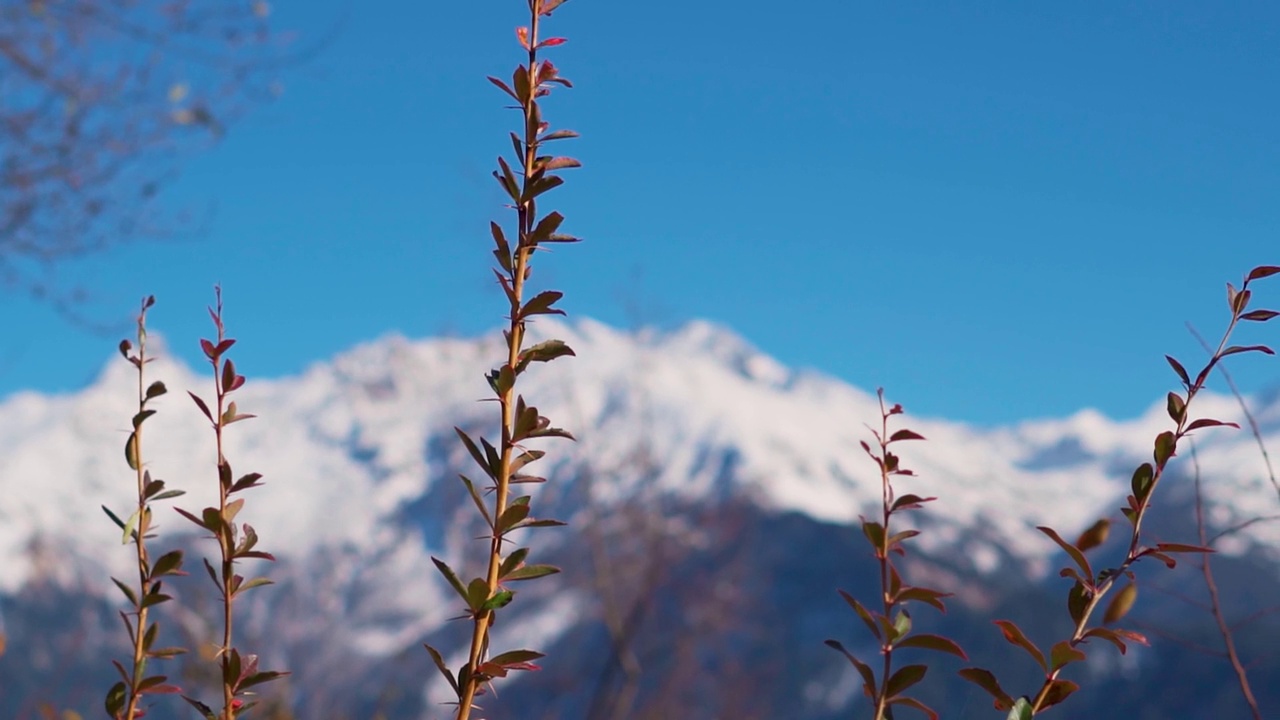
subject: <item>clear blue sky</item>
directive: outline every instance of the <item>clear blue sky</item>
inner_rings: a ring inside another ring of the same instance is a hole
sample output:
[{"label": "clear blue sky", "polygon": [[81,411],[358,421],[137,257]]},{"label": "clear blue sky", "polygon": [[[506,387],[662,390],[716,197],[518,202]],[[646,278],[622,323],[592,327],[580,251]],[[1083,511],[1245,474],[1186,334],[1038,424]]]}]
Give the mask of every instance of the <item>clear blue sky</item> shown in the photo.
[{"label": "clear blue sky", "polygon": [[[622,326],[638,321],[670,325],[696,316],[724,323],[788,364],[817,368],[869,389],[882,385],[912,412],[989,423],[1068,413],[1087,406],[1130,417],[1163,395],[1173,381],[1161,354],[1201,357],[1183,322],[1217,334],[1226,315],[1224,285],[1254,265],[1280,262],[1280,7],[1264,2],[983,3],[716,0],[638,3],[572,0],[552,17],[547,31],[570,39],[550,56],[577,88],[554,93],[545,106],[549,121],[584,134],[562,147],[585,163],[549,201],[587,242],[539,258],[535,277],[566,293],[566,309]],[[190,161],[168,197],[172,207],[217,208],[207,237],[115,250],[66,269],[93,292],[93,316],[129,318],[146,292],[158,295],[152,323],[194,361],[214,283],[224,284],[230,332],[242,341],[237,364],[250,376],[280,376],[381,334],[475,333],[497,327],[503,304],[491,276],[487,222],[505,217],[490,170],[515,119],[484,75],[508,75],[520,58],[512,30],[523,18],[521,0],[351,3],[341,34],[315,61],[285,74],[286,94],[233,128],[223,145]],[[112,357],[119,335],[96,337],[12,293],[0,296],[8,328],[0,354],[0,391],[80,388]],[[344,13],[341,1],[278,0],[275,19],[314,40]],[[1245,388],[1260,389],[1280,382],[1280,361],[1237,363]],[[1240,339],[1280,344],[1280,326],[1249,326]],[[1258,305],[1280,307],[1280,281],[1259,286]]]}]

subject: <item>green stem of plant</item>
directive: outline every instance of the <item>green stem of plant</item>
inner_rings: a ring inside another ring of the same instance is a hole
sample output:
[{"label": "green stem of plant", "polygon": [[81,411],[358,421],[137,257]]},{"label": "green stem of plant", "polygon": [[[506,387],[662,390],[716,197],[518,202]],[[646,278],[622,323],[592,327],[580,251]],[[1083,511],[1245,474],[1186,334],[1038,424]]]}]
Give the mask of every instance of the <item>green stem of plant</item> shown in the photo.
[{"label": "green stem of plant", "polygon": [[[1153,474],[1151,488],[1136,510],[1129,547],[1124,562],[1097,587],[1077,623],[1069,641],[1073,648],[1083,641],[1091,616],[1118,579],[1137,561],[1140,550],[1141,526],[1167,465],[1167,461],[1157,464]],[[1194,398],[1202,388],[1209,375],[1207,371],[1218,363],[1240,316],[1240,312],[1233,309],[1232,318],[1206,368],[1188,389],[1185,404],[1174,431],[1175,443],[1184,437],[1190,414],[1190,408]],[[1033,715],[1041,710],[1062,670],[1058,668],[1047,673],[1045,679],[1032,704]],[[1242,288],[1242,293],[1247,287],[1247,281]]]},{"label": "green stem of plant", "polygon": [[[525,281],[529,268],[529,260],[532,249],[528,242],[536,213],[534,200],[528,199],[516,205],[519,237],[512,264],[512,293],[507,338],[508,350],[507,367],[514,373],[523,343],[524,322],[520,315]],[[523,165],[522,190],[530,186],[535,170],[538,141],[536,124],[531,122],[536,109],[537,75],[537,51],[539,20],[538,3],[530,3],[531,14],[528,43],[529,96],[522,106],[525,154]],[[515,419],[516,395],[514,383],[499,398],[502,416],[500,465],[497,472],[493,519],[496,523],[506,510],[509,499],[512,455],[515,447],[512,437]],[[482,681],[478,672],[487,648],[493,610],[484,610],[475,618],[468,663],[469,672],[460,697],[457,720],[469,720],[475,696]],[[499,577],[505,533],[495,529],[491,537],[486,578],[489,598],[499,591]]]}]

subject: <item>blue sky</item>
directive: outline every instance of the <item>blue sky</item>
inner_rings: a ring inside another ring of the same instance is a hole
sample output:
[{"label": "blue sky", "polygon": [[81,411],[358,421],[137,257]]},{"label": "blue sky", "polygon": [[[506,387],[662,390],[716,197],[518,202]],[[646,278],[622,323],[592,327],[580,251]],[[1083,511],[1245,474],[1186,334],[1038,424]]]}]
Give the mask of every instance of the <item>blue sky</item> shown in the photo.
[{"label": "blue sky", "polygon": [[[565,229],[588,240],[539,258],[535,279],[566,292],[565,309],[619,326],[706,318],[728,325],[785,363],[819,369],[869,389],[882,385],[911,412],[988,423],[1064,414],[1089,406],[1123,418],[1139,413],[1173,385],[1162,354],[1202,358],[1183,322],[1215,335],[1226,317],[1224,284],[1259,264],[1280,263],[1280,9],[1269,3],[864,2],[804,0],[783,5],[754,0],[630,3],[572,0],[551,18],[547,31],[570,39],[550,56],[576,86],[547,100],[546,119],[584,134],[561,148],[584,162],[545,205],[567,215]],[[509,75],[521,57],[512,31],[523,17],[518,0],[361,3],[279,0],[275,19],[312,40],[348,12],[338,37],[310,64],[286,71],[284,96],[234,127],[222,145],[190,160],[167,198],[171,207],[214,208],[205,237],[117,249],[68,266],[64,275],[91,290],[93,317],[127,319],[147,292],[158,296],[152,324],[194,362],[215,281],[224,285],[230,333],[242,340],[236,362],[248,376],[280,376],[387,332],[476,334],[497,327],[504,307],[490,272],[488,220],[506,220],[490,171],[515,119],[484,75]],[[122,335],[95,336],[10,291],[0,296],[9,330],[0,352],[0,389],[74,390],[94,378]],[[1270,359],[1238,361],[1233,368],[1247,390],[1277,385],[1280,363]],[[1280,345],[1280,326],[1254,325],[1239,339]],[[1280,282],[1259,285],[1257,305],[1280,307]]]}]

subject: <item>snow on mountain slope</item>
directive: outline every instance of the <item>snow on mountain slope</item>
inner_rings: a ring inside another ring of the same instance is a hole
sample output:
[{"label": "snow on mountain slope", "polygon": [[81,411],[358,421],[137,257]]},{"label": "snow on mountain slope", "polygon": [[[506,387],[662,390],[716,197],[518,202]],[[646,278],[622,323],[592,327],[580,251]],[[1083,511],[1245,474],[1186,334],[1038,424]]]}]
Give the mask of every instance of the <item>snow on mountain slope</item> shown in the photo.
[{"label": "snow on mountain slope", "polygon": [[[690,499],[746,492],[768,507],[799,511],[819,519],[848,523],[879,503],[878,476],[858,445],[879,415],[874,395],[817,373],[787,369],[724,328],[696,321],[673,332],[624,333],[589,320],[569,324],[543,320],[534,335],[561,337],[579,356],[534,368],[523,386],[531,403],[582,440],[577,446],[554,442],[542,469],[564,478],[580,460],[620,464],[642,440],[657,463],[657,488]],[[285,558],[305,558],[320,549],[353,556],[395,558],[385,571],[401,579],[388,605],[405,610],[448,607],[427,555],[445,553],[470,541],[455,527],[442,548],[390,519],[429,490],[430,479],[461,469],[462,453],[430,454],[431,443],[456,448],[452,426],[492,430],[494,413],[482,375],[501,354],[496,335],[482,340],[385,338],[356,348],[297,376],[265,381],[254,377],[236,394],[239,407],[259,418],[230,428],[227,455],[236,473],[263,472],[266,486],[249,494],[243,518],[261,529],[264,546]],[[1039,420],[988,430],[908,413],[903,422],[929,439],[899,446],[905,464],[921,477],[903,479],[902,490],[939,497],[928,513],[934,530],[920,538],[925,548],[965,548],[983,572],[998,568],[997,546],[1038,564],[1056,549],[1033,526],[1049,523],[1069,535],[1122,504],[1133,466],[1148,456],[1153,436],[1170,426],[1161,401],[1138,419],[1119,423],[1087,410],[1062,420]],[[56,396],[20,393],[0,402],[0,592],[11,592],[32,576],[33,542],[54,538],[117,574],[128,570],[128,556],[98,505],[122,509],[130,503],[133,479],[122,455],[137,382],[131,366],[115,356],[93,384],[78,393]],[[149,380],[164,380],[171,391],[154,406],[161,412],[147,423],[144,452],[154,475],[192,493],[176,502],[198,508],[213,501],[213,438],[184,391],[210,395],[207,376],[163,359],[149,367]],[[1199,460],[1218,522],[1275,512],[1277,498],[1250,433],[1217,429],[1201,432]],[[1192,412],[1235,421],[1241,414],[1233,398],[1205,394]],[[1280,446],[1280,404],[1271,401],[1255,411],[1271,445]],[[1280,546],[1280,526],[1261,523],[1244,537]],[[633,489],[619,483],[599,491],[604,500],[625,498]],[[404,630],[405,636],[439,623],[441,611]],[[471,511],[463,507],[440,509],[447,518]],[[175,515],[164,531],[187,530]]]}]

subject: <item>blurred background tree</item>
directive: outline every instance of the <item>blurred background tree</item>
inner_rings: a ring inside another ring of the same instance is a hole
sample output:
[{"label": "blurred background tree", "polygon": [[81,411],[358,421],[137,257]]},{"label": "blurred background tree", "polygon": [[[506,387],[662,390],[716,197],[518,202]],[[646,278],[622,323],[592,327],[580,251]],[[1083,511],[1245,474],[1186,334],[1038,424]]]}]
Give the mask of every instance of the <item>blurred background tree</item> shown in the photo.
[{"label": "blurred background tree", "polygon": [[243,111],[279,93],[275,71],[280,67],[285,38],[270,27],[270,5],[262,0],[0,0],[0,288],[29,292],[53,304],[60,311],[75,318],[84,291],[57,281],[58,262],[137,239],[164,238],[197,231],[201,223],[194,212],[164,212],[155,202],[164,187],[174,180],[181,159],[216,142]]}]

